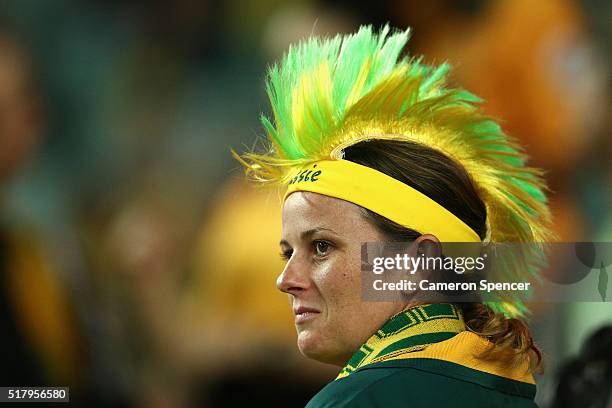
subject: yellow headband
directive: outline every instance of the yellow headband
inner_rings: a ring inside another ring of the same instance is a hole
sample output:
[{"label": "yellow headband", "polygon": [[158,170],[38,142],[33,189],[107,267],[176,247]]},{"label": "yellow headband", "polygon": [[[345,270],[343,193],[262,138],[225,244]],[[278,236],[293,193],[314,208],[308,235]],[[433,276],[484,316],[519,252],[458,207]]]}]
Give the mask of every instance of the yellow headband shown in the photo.
[{"label": "yellow headband", "polygon": [[308,191],[348,201],[370,210],[394,222],[423,234],[427,233],[435,236],[442,242],[481,242],[478,234],[461,220],[439,204],[417,190],[377,170],[346,160],[326,160],[316,162],[300,169],[290,181],[284,199],[295,191]]}]

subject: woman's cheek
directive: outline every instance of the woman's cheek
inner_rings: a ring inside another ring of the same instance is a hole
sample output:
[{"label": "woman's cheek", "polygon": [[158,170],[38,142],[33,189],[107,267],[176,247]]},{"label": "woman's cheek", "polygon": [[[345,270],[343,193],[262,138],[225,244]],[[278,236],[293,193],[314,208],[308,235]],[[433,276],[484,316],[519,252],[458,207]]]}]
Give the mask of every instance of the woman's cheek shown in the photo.
[{"label": "woman's cheek", "polygon": [[326,304],[329,308],[334,308],[340,299],[341,299],[345,289],[347,274],[343,267],[341,260],[337,259],[320,266],[321,268],[319,275],[319,289]]},{"label": "woman's cheek", "polygon": [[352,319],[351,312],[360,301],[361,291],[359,285],[359,281],[355,276],[350,269],[350,265],[347,265],[342,259],[342,262],[336,262],[328,273],[325,288],[325,292],[326,304],[329,309],[330,319],[340,327],[347,319]]}]

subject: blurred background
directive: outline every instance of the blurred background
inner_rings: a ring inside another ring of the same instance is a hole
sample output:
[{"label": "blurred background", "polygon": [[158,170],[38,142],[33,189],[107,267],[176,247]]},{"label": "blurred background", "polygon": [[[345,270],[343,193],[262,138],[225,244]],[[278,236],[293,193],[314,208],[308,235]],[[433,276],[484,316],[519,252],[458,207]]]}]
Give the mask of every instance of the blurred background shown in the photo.
[{"label": "blurred background", "polygon": [[[531,164],[545,168],[557,233],[563,241],[612,241],[612,165],[611,110],[612,4],[603,0],[501,0],[281,1],[3,0],[0,6],[0,385],[69,385],[74,405],[144,407],[240,406],[264,402],[273,406],[300,407],[338,372],[336,368],[306,360],[297,353],[292,315],[285,296],[273,286],[283,266],[278,254],[280,214],[278,194],[249,188],[228,149],[249,149],[263,132],[257,118],[268,109],[264,88],[266,67],[281,56],[289,44],[312,34],[350,33],[363,24],[414,28],[408,50],[431,63],[451,62],[455,67],[452,80],[486,99],[485,110],[500,119],[506,131],[520,139],[533,159]],[[535,304],[531,328],[545,355],[545,373],[539,377],[537,401],[541,406],[600,406],[612,386],[612,309],[609,303]]]}]

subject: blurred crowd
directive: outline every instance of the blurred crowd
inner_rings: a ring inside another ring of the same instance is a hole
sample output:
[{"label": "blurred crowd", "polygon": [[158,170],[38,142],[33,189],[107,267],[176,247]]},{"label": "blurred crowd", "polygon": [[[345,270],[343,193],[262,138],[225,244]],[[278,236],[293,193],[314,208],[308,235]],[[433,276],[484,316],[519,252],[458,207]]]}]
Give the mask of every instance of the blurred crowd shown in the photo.
[{"label": "blurred crowd", "polygon": [[[266,67],[281,56],[289,44],[313,33],[323,35],[353,32],[361,23],[414,28],[408,50],[431,63],[450,62],[454,67],[452,81],[483,97],[485,111],[499,119],[506,131],[524,143],[534,165],[545,168],[557,235],[561,241],[612,241],[612,163],[611,113],[612,4],[599,0],[391,0],[386,2],[324,1],[199,1],[4,0],[0,5],[0,385],[70,385],[72,401],[87,406],[169,407],[240,406],[246,401],[264,401],[274,406],[302,406],[325,383],[335,377],[337,369],[306,360],[296,350],[292,315],[285,296],[273,286],[282,265],[278,252],[281,204],[277,193],[247,186],[229,150],[251,148],[263,131],[258,120],[267,107],[264,83]],[[612,387],[612,356],[604,351],[587,354],[579,347],[597,329],[612,351],[610,304],[565,304],[536,304],[531,326],[545,353],[546,372],[540,379],[537,400],[542,407],[573,406],[571,397],[559,398],[565,374],[581,372],[570,365],[598,361],[600,387]],[[593,383],[572,381],[588,389]]]}]

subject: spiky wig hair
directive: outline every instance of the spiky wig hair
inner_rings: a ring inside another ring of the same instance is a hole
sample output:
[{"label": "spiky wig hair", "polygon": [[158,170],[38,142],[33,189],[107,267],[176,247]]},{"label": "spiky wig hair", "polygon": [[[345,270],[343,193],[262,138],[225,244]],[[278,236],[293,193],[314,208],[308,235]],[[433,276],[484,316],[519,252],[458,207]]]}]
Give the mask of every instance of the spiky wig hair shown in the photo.
[{"label": "spiky wig hair", "polygon": [[[387,25],[377,33],[367,25],[354,34],[325,39],[313,37],[290,48],[280,63],[270,67],[267,82],[267,92],[271,103],[273,118],[260,117],[270,143],[266,153],[233,154],[245,167],[248,175],[257,181],[284,184],[298,167],[320,160],[341,160],[344,149],[359,142],[376,139],[407,141],[419,143],[443,153],[461,165],[469,174],[487,211],[487,241],[521,243],[545,242],[551,238],[549,213],[541,171],[526,165],[526,156],[515,140],[504,133],[499,125],[482,111],[479,98],[467,91],[447,86],[450,65],[445,64],[435,67],[424,64],[421,58],[400,57],[409,37],[409,30],[392,32]],[[509,260],[504,274],[507,279],[523,278],[536,274],[541,265],[541,258],[533,257],[524,264]],[[509,315],[522,315],[526,310],[521,302],[508,298],[492,304],[494,308]]]}]

